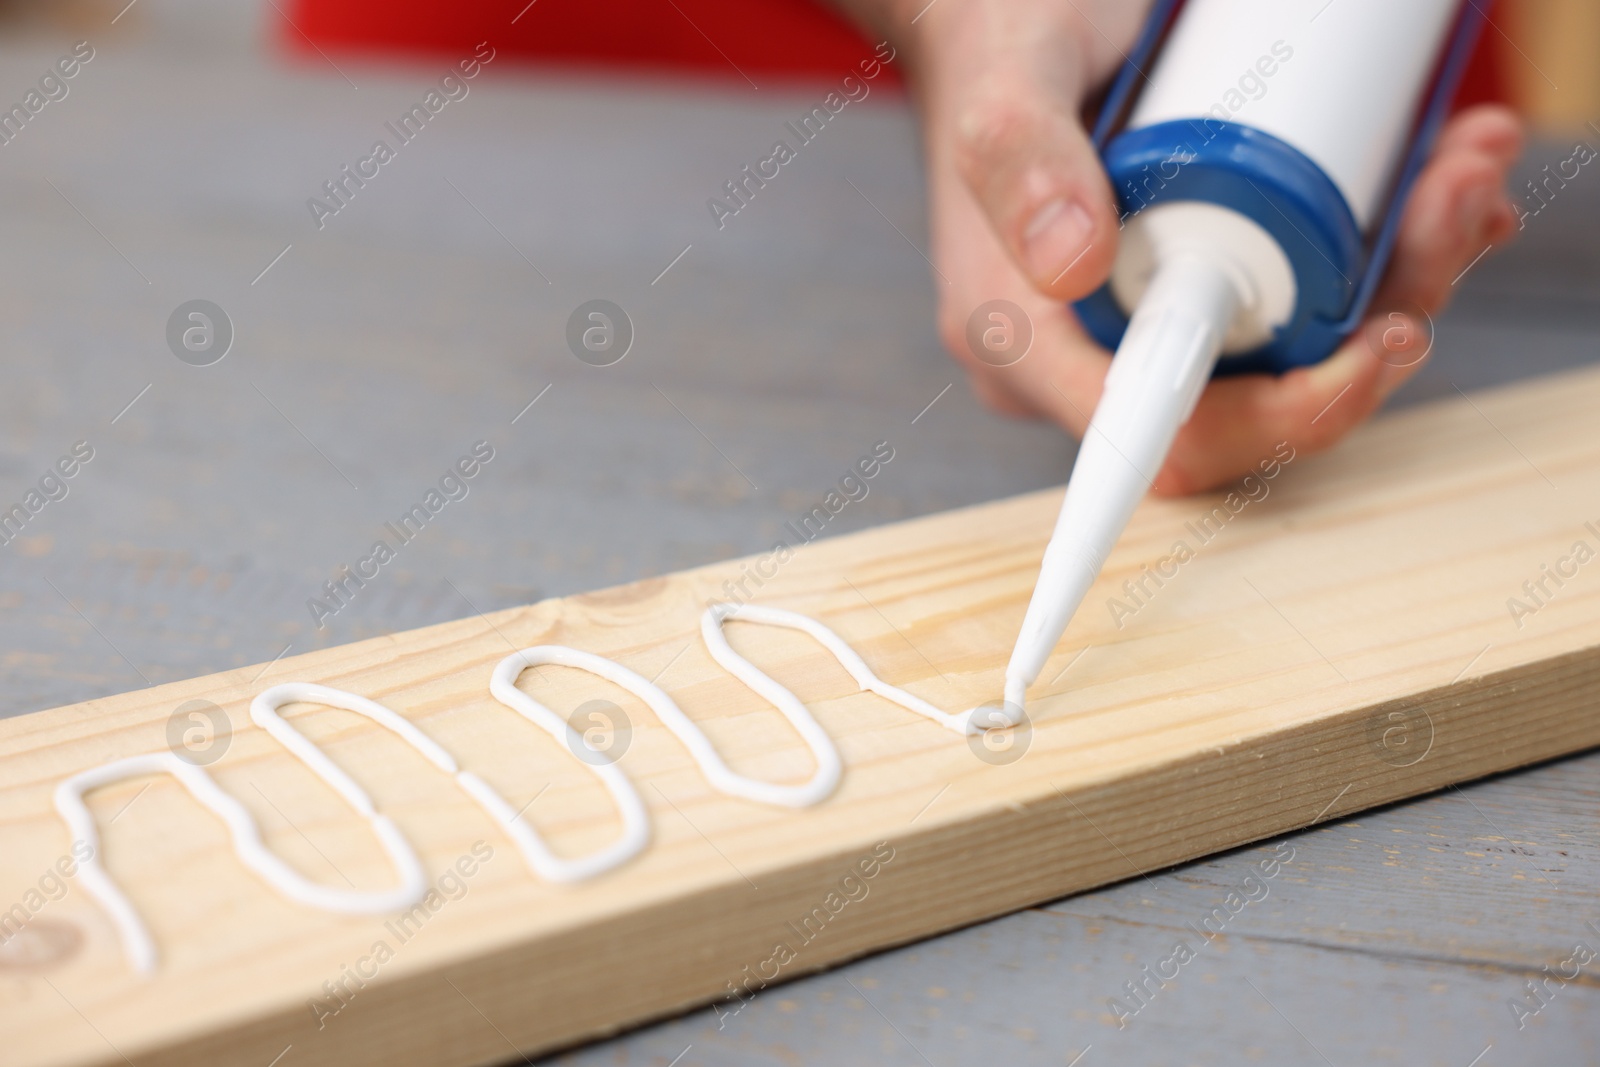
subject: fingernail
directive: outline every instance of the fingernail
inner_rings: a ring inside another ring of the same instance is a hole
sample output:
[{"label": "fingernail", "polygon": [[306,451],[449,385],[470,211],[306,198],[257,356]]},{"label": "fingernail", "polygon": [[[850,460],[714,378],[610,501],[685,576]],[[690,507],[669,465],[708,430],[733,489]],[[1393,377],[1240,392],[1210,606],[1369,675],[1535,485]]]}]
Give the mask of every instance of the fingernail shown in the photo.
[{"label": "fingernail", "polygon": [[1024,231],[1025,259],[1035,279],[1052,285],[1082,255],[1093,229],[1093,222],[1086,210],[1077,203],[1059,198],[1048,202],[1034,214]]}]

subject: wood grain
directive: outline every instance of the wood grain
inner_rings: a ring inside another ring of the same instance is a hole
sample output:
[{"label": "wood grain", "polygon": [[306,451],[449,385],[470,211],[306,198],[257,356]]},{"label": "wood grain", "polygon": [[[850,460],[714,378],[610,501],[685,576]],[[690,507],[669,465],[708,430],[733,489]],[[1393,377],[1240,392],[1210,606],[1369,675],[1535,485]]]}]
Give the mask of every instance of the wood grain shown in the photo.
[{"label": "wood grain", "polygon": [[[555,1047],[726,994],[783,941],[796,948],[781,977],[1299,826],[1599,743],[1600,562],[1581,568],[1518,627],[1506,603],[1580,540],[1598,544],[1600,447],[1585,430],[1600,399],[1600,373],[1589,371],[1453,401],[1376,422],[1329,456],[1295,458],[1119,628],[1105,603],[1223,498],[1146,502],[1033,694],[1026,751],[1012,763],[981,759],[962,739],[854,687],[828,655],[801,636],[732,623],[734,645],[802,697],[837,740],[847,771],[836,796],[806,812],[776,810],[713,793],[678,742],[630,695],[581,672],[545,666],[520,684],[563,715],[596,697],[614,701],[633,721],[624,764],[651,810],[656,843],[629,867],[575,888],[538,883],[505,838],[449,780],[380,728],[339,710],[299,708],[291,716],[394,817],[436,879],[481,840],[494,855],[404,944],[379,919],[333,917],[288,904],[237,864],[221,825],[169,780],[131,781],[93,793],[109,869],[148,921],[163,956],[157,976],[141,981],[128,969],[110,924],[78,885],[39,909],[0,966],[0,1012],[12,1064],[267,1064],[292,1044],[296,1063],[481,1063]],[[469,619],[0,722],[1,903],[19,902],[70,845],[49,799],[61,777],[112,758],[164,748],[169,715],[186,700],[208,699],[227,711],[234,733],[211,773],[259,819],[270,845],[312,878],[376,888],[392,877],[363,820],[248,719],[248,698],[274,681],[313,680],[373,697],[412,719],[507,796],[565,853],[608,841],[617,824],[605,792],[581,763],[488,696],[488,671],[513,647],[555,641],[602,653],[661,681],[739,771],[787,781],[805,776],[810,758],[779,716],[711,662],[695,633],[699,609],[747,565],[735,561],[605,591]],[[951,710],[994,698],[1060,493],[1047,492],[812,544],[760,586],[758,600],[814,615],[838,630],[883,677]],[[310,1003],[383,939],[395,952],[347,1006],[319,1027]],[[875,848],[894,856],[806,943],[793,930]]]}]

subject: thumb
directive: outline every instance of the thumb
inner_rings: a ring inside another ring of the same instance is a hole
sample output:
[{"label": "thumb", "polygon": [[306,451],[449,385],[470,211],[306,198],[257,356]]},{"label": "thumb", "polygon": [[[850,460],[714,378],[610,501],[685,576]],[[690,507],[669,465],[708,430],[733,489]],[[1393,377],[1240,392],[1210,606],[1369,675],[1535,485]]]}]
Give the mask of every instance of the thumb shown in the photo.
[{"label": "thumb", "polygon": [[1074,300],[1096,289],[1107,277],[1115,257],[1119,224],[1112,190],[1091,140],[1077,116],[1076,102],[1060,87],[1013,70],[980,79],[957,116],[955,144],[958,169],[1010,255],[1038,291],[1059,300]]}]

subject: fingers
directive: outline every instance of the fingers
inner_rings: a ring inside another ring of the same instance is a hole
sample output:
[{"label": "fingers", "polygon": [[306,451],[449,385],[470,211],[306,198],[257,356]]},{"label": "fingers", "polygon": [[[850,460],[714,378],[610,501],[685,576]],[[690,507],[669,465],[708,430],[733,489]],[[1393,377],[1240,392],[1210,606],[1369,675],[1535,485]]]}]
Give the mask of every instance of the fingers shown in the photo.
[{"label": "fingers", "polygon": [[1095,10],[1099,25],[1090,23],[1078,4],[1014,0],[1006,3],[976,3],[930,7],[925,25],[932,45],[922,87],[931,136],[947,164],[961,177],[1005,254],[1034,289],[1059,301],[1075,300],[1096,288],[1106,278],[1115,255],[1118,221],[1114,197],[1079,113],[1084,91],[1110,72],[1120,56],[1106,41],[1134,35],[1143,4],[1120,4],[1110,12]]},{"label": "fingers", "polygon": [[[946,283],[940,284],[939,328],[944,344],[967,372],[973,392],[992,410],[1010,416],[1045,416],[1081,436],[1096,403],[1109,358],[1085,335],[1067,303],[1039,293],[1016,266],[967,185],[951,172],[936,166],[929,172],[934,254]],[[994,326],[1008,327],[1005,347],[986,348],[987,331]],[[1004,301],[1010,308],[996,312],[995,301]],[[1012,348],[1026,338],[1027,349]]]},{"label": "fingers", "polygon": [[1118,221],[1112,193],[1097,155],[1076,114],[1074,99],[1015,70],[987,74],[958,115],[955,136],[956,164],[1007,252],[1035,289],[1063,302],[1083,296],[1104,281],[1115,255]]},{"label": "fingers", "polygon": [[[1086,428],[1110,360],[1085,334],[1068,304],[1102,284],[1115,257],[1119,222],[1109,184],[1078,115],[1083,92],[1112,74],[1142,21],[1147,3],[1077,4],[1060,0],[1008,0],[919,6],[920,59],[914,83],[926,120],[932,240],[940,292],[939,329],[946,346],[967,371],[975,394],[1002,414],[1046,416],[1080,436]],[[1025,354],[988,349],[986,339],[1007,325],[1023,325],[1030,340]],[[995,301],[1010,305],[996,321]]]},{"label": "fingers", "polygon": [[1419,178],[1402,219],[1394,256],[1363,328],[1364,348],[1378,363],[1370,412],[1420,369],[1432,345],[1432,316],[1442,312],[1465,273],[1492,247],[1510,240],[1517,230],[1516,213],[1505,191],[1508,174],[1522,150],[1522,124],[1508,109],[1488,105],[1461,113],[1444,129],[1435,156]]},{"label": "fingers", "polygon": [[1376,383],[1382,366],[1359,338],[1347,343],[1330,358],[1312,367],[1294,370],[1280,377],[1253,375],[1218,379],[1209,384],[1191,419],[1180,431],[1164,467],[1153,484],[1156,492],[1163,495],[1179,495],[1203,491],[1226,483],[1249,471],[1281,442],[1287,442],[1299,453],[1314,453],[1330,446],[1382,403]]},{"label": "fingers", "polygon": [[1035,417],[1040,414],[1039,409],[1026,401],[1024,397],[1015,392],[1000,375],[972,369],[967,375],[969,386],[977,399],[995,413],[1015,418]]},{"label": "fingers", "polygon": [[1507,173],[1521,151],[1521,126],[1512,114],[1504,108],[1486,106],[1465,111],[1446,127],[1434,156],[1416,183],[1404,214],[1393,259],[1375,306],[1409,301],[1421,306],[1430,315],[1443,310],[1462,271],[1490,246],[1507,241],[1516,228],[1516,214],[1504,190]]},{"label": "fingers", "polygon": [[1278,377],[1248,376],[1217,380],[1209,385],[1189,422],[1181,431],[1154,488],[1162,494],[1183,494],[1215,487],[1247,472],[1283,440],[1303,454],[1326,449],[1362,421],[1421,366],[1432,342],[1428,317],[1443,308],[1463,271],[1486,249],[1509,238],[1516,228],[1516,216],[1504,192],[1505,179],[1521,147],[1520,125],[1504,108],[1484,107],[1461,113],[1445,129],[1405,208],[1393,258],[1366,325],[1325,362]]},{"label": "fingers", "polygon": [[1469,108],[1454,116],[1441,132],[1434,154],[1444,154],[1463,147],[1485,152],[1509,167],[1520,157],[1524,142],[1524,133],[1522,123],[1513,111],[1500,105],[1485,104]]},{"label": "fingers", "polygon": [[[939,326],[946,347],[966,371],[974,394],[991,410],[1013,417],[1048,417],[1080,437],[1096,404],[1109,358],[1087,337],[1067,304],[1038,293],[1018,271],[965,186],[954,181],[943,188],[935,182],[933,202],[936,256],[950,284],[941,295]],[[985,346],[989,330],[1004,326],[1007,336],[995,347]]]}]

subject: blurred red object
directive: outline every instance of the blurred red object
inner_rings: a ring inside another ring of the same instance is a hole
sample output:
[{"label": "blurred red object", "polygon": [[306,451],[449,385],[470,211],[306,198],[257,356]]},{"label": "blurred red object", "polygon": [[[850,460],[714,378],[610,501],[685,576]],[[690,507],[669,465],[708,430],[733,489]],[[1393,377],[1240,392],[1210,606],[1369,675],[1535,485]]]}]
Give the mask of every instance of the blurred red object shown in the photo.
[{"label": "blurred red object", "polygon": [[315,50],[456,57],[470,55],[479,42],[487,41],[500,56],[570,65],[627,67],[709,74],[759,85],[764,77],[833,80],[853,71],[859,61],[871,56],[874,46],[834,9],[812,0],[532,0],[469,0],[445,5],[429,0],[293,0],[280,27],[281,39],[291,50],[315,54]]},{"label": "blurred red object", "polygon": [[[849,21],[819,0],[467,0],[443,6],[429,0],[292,0],[280,28],[282,41],[293,51],[315,54],[316,50],[456,58],[470,53],[485,40],[502,56],[569,65],[625,67],[690,72],[759,84],[763,78],[832,80],[850,72],[874,48]],[[1502,39],[1492,27],[1485,31],[1458,96],[1458,106],[1510,99]],[[887,76],[899,78],[893,65],[885,65]]]},{"label": "blurred red object", "polygon": [[[1496,2],[1479,4],[1487,9],[1489,20],[1483,29],[1472,58],[1465,73],[1454,103],[1457,109],[1481,103],[1500,103],[1516,105],[1506,70],[1507,52],[1512,46],[1507,38],[1499,31],[1496,18],[1504,4]],[[1477,5],[1480,0],[1469,0]]]}]

